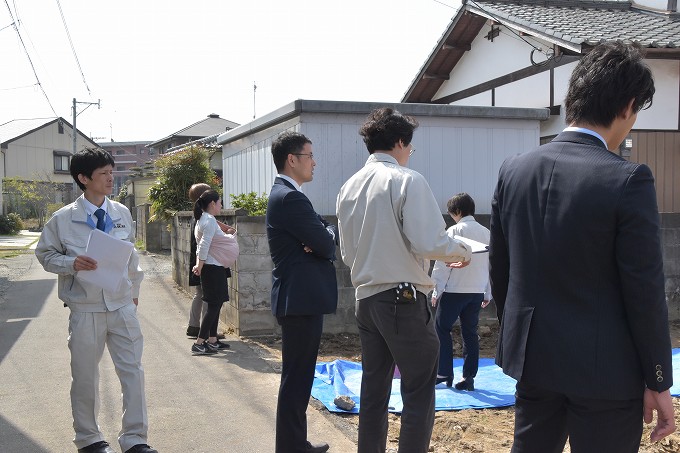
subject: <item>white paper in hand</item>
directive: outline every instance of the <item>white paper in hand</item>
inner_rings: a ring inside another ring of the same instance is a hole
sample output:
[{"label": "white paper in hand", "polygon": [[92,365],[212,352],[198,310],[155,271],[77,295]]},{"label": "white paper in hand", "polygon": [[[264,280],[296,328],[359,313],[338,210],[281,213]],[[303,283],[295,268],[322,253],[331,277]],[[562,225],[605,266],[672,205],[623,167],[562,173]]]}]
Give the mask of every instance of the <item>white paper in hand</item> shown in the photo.
[{"label": "white paper in hand", "polygon": [[473,254],[479,253],[483,253],[488,252],[489,246],[486,244],[467,238],[458,235],[454,235],[454,238],[463,242],[470,246]]},{"label": "white paper in hand", "polygon": [[128,269],[128,263],[134,247],[132,243],[118,239],[103,232],[97,229],[93,229],[90,233],[86,249],[85,255],[97,261],[97,269],[90,271],[79,271],[77,275],[78,279],[85,281],[109,291],[117,291],[126,276]]}]

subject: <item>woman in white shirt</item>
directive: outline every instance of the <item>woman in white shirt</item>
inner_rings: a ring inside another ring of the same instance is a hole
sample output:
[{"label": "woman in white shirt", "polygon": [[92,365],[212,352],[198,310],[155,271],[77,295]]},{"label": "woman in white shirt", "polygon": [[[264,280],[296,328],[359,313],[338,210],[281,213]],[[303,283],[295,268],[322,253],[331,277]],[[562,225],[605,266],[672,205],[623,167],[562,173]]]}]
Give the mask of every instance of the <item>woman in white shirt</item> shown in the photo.
[{"label": "woman in white shirt", "polygon": [[227,271],[226,267],[222,266],[216,257],[210,254],[210,247],[216,235],[224,234],[218,225],[215,215],[219,214],[222,208],[220,196],[215,190],[206,190],[196,201],[194,208],[194,217],[196,221],[194,232],[197,243],[197,257],[196,264],[192,270],[194,274],[200,277],[203,301],[207,303],[207,309],[202,319],[198,336],[191,349],[193,353],[199,355],[216,353],[219,349],[225,349],[229,346],[218,341],[217,332],[219,313],[224,301],[228,300]]},{"label": "woman in white shirt", "polygon": [[[460,317],[464,361],[462,378],[454,387],[459,390],[474,391],[474,378],[477,374],[479,357],[479,339],[477,331],[480,309],[489,305],[490,295],[488,253],[473,254],[470,264],[463,268],[452,268],[437,259],[432,274],[435,285],[431,300],[432,306],[436,307],[435,326],[440,342],[440,348],[437,384],[444,382],[448,387],[452,387],[453,375],[453,351],[451,330],[456,320]],[[446,231],[450,237],[457,235],[486,244],[489,244],[490,234],[488,229],[476,222],[474,218],[475,206],[473,199],[467,193],[461,193],[454,196],[448,201],[447,210],[456,223]]]}]

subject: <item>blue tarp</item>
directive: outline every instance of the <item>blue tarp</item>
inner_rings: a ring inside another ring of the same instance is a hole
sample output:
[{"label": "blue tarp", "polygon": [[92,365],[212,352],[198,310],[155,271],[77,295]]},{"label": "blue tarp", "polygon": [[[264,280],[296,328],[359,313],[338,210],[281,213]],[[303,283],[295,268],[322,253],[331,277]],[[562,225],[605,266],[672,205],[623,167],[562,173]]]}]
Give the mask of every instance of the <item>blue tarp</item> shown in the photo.
[{"label": "blue tarp", "polygon": [[675,348],[677,349],[673,349],[672,361],[673,367],[673,371],[674,385],[670,388],[670,392],[672,396],[676,397],[680,397],[680,348]]},{"label": "blue tarp", "polygon": [[[435,390],[435,404],[436,410],[456,410],[473,408],[477,409],[510,406],[514,404],[515,380],[503,374],[502,370],[494,364],[494,360],[489,358],[481,358],[479,364],[479,369],[475,382],[475,391],[471,392],[454,390],[440,383]],[[317,363],[312,396],[322,402],[327,409],[332,412],[349,413],[359,413],[359,400],[362,370],[361,364],[349,361],[338,360],[328,363]],[[389,412],[401,413],[403,406],[400,393],[400,380],[398,376],[392,381],[392,389],[389,404]],[[680,348],[673,350],[673,368],[674,384],[670,390],[672,396],[680,398]],[[345,411],[335,406],[333,402],[336,396],[347,395],[357,404],[352,411]],[[462,376],[462,359],[454,359],[454,376]]]},{"label": "blue tarp", "polygon": [[[448,388],[442,383],[435,388],[435,410],[455,410],[473,408],[486,408],[510,406],[514,404],[515,380],[503,374],[500,368],[495,365],[493,359],[481,358],[479,364],[479,369],[475,382],[475,391],[469,392],[456,390],[452,387]],[[362,370],[361,364],[342,360],[337,360],[329,363],[317,363],[312,396],[322,402],[330,412],[359,413],[359,400]],[[392,381],[392,389],[389,404],[389,412],[401,413],[403,406],[400,393],[401,381],[398,376]],[[356,407],[350,411],[345,411],[335,406],[333,402],[336,396],[347,395],[356,403]],[[454,376],[462,376],[462,359],[454,359]]]}]

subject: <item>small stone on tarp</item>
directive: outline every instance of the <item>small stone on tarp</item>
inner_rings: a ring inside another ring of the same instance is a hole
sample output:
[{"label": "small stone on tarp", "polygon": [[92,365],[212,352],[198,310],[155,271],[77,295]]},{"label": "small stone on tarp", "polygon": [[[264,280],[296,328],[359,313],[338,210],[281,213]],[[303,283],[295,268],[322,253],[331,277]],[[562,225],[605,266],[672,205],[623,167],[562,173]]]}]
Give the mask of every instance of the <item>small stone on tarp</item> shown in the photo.
[{"label": "small stone on tarp", "polygon": [[356,404],[350,397],[345,395],[340,395],[342,396],[337,396],[334,400],[334,404],[339,408],[343,410],[348,411],[352,410],[355,406]]}]

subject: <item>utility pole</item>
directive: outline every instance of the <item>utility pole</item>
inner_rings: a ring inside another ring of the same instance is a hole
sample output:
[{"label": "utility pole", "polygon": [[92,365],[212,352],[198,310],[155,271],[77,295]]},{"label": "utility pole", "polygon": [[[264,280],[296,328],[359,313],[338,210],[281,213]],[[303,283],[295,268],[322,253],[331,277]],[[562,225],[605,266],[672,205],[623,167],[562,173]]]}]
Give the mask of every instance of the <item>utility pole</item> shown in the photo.
[{"label": "utility pole", "polygon": [[257,86],[256,85],[254,80],[253,87],[253,119],[255,119],[256,113],[255,115],[256,109],[255,111],[256,106],[255,101],[256,103],[256,98],[255,98]]},{"label": "utility pole", "polygon": [[73,154],[77,153],[77,136],[76,119],[78,115],[77,110],[77,104],[87,104],[86,110],[90,105],[97,105],[98,109],[102,108],[100,104],[100,98],[96,103],[92,102],[85,102],[77,101],[76,98],[73,98],[72,112],[73,116],[72,115],[73,137]]}]

